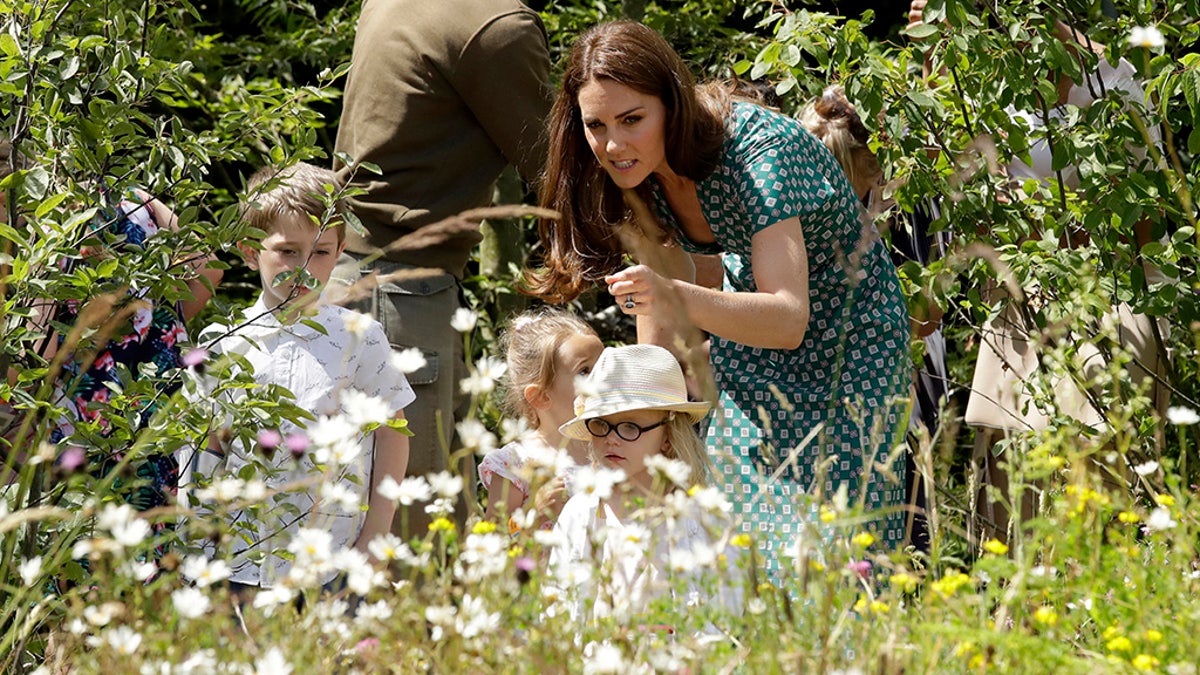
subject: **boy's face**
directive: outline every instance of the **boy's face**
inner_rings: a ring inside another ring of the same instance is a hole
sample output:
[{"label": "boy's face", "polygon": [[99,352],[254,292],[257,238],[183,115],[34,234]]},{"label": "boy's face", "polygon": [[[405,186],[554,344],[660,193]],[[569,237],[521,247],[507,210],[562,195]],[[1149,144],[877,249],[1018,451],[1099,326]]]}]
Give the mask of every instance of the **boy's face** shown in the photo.
[{"label": "boy's face", "polygon": [[[314,290],[319,291],[328,282],[344,244],[339,245],[337,232],[333,227],[327,228],[317,239],[317,228],[306,214],[288,214],[278,218],[269,234],[262,241],[262,250],[245,249],[249,266],[259,272],[265,304],[270,308],[274,309],[292,300],[301,299]],[[280,276],[305,267],[310,275],[320,284],[316,289],[306,288],[298,277],[290,276],[275,283]]]}]

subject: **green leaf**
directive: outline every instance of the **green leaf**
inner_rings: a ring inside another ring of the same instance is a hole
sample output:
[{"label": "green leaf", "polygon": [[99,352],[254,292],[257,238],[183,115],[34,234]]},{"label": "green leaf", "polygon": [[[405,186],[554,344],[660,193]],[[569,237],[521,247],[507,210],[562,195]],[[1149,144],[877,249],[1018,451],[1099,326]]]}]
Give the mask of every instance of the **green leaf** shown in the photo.
[{"label": "green leaf", "polygon": [[67,80],[74,76],[78,72],[80,65],[80,60],[77,55],[71,55],[62,65],[60,72],[60,76],[63,80]]},{"label": "green leaf", "polygon": [[327,330],[323,324],[314,320],[310,319],[303,319],[300,323],[309,327],[324,335],[328,335]]},{"label": "green leaf", "polygon": [[47,171],[43,168],[39,167],[35,167],[27,172],[25,176],[24,185],[27,194],[34,199],[40,200],[44,198],[49,187],[50,177]]},{"label": "green leaf", "polygon": [[905,28],[902,33],[912,39],[922,39],[927,38],[938,33],[938,26],[928,23],[922,23],[909,28]]},{"label": "green leaf", "polygon": [[64,201],[68,197],[67,193],[59,193],[49,197],[40,203],[35,210],[35,217],[40,219]]},{"label": "green leaf", "polygon": [[1200,117],[1200,70],[1190,70],[1181,79],[1181,83],[1185,98],[1194,119]]},{"label": "green leaf", "polygon": [[1151,241],[1144,245],[1142,249],[1142,255],[1151,257],[1161,255],[1166,251],[1166,247],[1161,243],[1157,241]]},{"label": "green leaf", "polygon": [[364,238],[368,238],[368,233],[360,218],[351,211],[347,209],[342,215],[347,227],[357,235]]},{"label": "green leaf", "polygon": [[1190,153],[1194,155],[1200,154],[1200,127],[1194,127],[1189,134],[1187,141],[1187,146]]},{"label": "green leaf", "polygon": [[5,33],[0,35],[0,50],[8,57],[13,57],[19,54],[19,46],[15,38],[11,34]]}]

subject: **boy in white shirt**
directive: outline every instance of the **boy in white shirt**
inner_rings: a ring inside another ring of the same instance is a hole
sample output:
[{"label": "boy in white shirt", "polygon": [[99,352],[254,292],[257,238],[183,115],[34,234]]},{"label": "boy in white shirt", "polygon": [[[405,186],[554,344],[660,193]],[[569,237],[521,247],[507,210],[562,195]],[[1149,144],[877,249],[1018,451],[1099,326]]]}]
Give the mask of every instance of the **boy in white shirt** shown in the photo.
[{"label": "boy in white shirt", "polygon": [[[258,271],[263,289],[259,298],[234,325],[213,324],[200,335],[214,357],[236,354],[250,364],[257,385],[278,385],[291,393],[294,404],[314,417],[303,426],[283,422],[273,440],[306,435],[311,444],[298,458],[281,446],[267,459],[235,442],[223,449],[215,441],[192,465],[195,477],[244,476],[249,465],[270,491],[308,478],[310,484],[283,497],[295,510],[269,502],[256,516],[247,511],[229,517],[242,534],[234,539],[231,584],[237,586],[272,587],[292,574],[294,587],[328,584],[337,573],[332,565],[305,565],[303,570],[272,552],[284,549],[302,527],[329,532],[333,551],[352,546],[365,553],[373,538],[390,531],[396,504],[378,493],[377,486],[387,477],[402,480],[409,460],[408,430],[389,427],[387,420],[404,420],[403,410],[415,397],[404,375],[391,364],[392,351],[380,324],[367,316],[321,302],[320,289],[324,287],[345,244],[345,227],[340,204],[329,200],[339,184],[335,173],[302,162],[282,171],[263,169],[249,179],[242,218],[266,233],[259,246],[239,244],[250,267]],[[344,429],[345,440],[330,443],[327,437],[335,429]],[[362,424],[380,423],[374,431],[361,433]]]}]

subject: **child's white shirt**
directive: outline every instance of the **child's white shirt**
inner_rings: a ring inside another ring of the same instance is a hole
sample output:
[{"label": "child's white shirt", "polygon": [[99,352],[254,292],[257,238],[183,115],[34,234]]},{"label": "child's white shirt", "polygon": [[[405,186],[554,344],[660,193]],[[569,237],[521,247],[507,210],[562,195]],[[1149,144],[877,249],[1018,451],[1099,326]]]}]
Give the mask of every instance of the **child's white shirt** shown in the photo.
[{"label": "child's white shirt", "polygon": [[[623,520],[593,494],[574,495],[564,507],[555,526],[549,570],[568,601],[569,613],[577,620],[611,616],[623,620],[646,610],[652,601],[666,594],[672,595],[680,608],[715,604],[736,615],[742,611],[742,588],[741,551],[728,542],[735,531],[727,517],[707,514],[685,497],[682,509],[666,507],[647,510]],[[579,567],[592,567],[591,573],[579,574]],[[572,578],[587,580],[569,588]]]},{"label": "child's white shirt", "polygon": [[549,446],[538,434],[531,434],[526,437],[511,442],[487,454],[479,465],[478,470],[481,484],[490,490],[495,476],[508,480],[527,500],[530,496],[531,484],[535,478],[566,477],[568,494],[573,494],[570,479],[578,466],[567,451]]},{"label": "child's white shirt", "polygon": [[[245,311],[240,325],[212,324],[201,333],[201,344],[217,339],[210,349],[214,358],[224,354],[237,354],[249,361],[256,384],[282,386],[294,395],[294,404],[317,417],[341,413],[340,395],[351,389],[382,400],[393,417],[416,397],[405,376],[391,365],[392,350],[381,325],[372,319],[358,325],[361,333],[356,335],[346,320],[361,321],[359,314],[335,305],[321,305],[314,316],[305,317],[326,329],[324,333],[302,322],[282,325],[260,299]],[[246,558],[253,551],[283,549],[301,527],[313,527],[331,532],[334,551],[354,545],[366,519],[361,507],[348,513],[334,505],[316,507],[318,484],[289,494],[285,501],[297,508],[298,516],[276,506],[268,507],[266,517],[256,521],[250,512],[230,514],[236,522],[252,522],[258,531],[248,530],[250,543],[235,537],[232,582],[269,587],[286,577],[292,562],[276,556],[268,556],[261,567]],[[224,469],[233,475],[256,463],[269,469],[271,475],[258,476],[272,489],[317,475],[309,450],[297,463],[282,444],[270,460],[252,455],[237,442],[223,461]],[[354,492],[361,506],[368,503],[374,457],[374,433],[361,435],[359,456],[338,471],[337,482]],[[278,429],[283,436],[304,430],[287,421]],[[319,582],[328,583],[336,574],[330,569]]]}]

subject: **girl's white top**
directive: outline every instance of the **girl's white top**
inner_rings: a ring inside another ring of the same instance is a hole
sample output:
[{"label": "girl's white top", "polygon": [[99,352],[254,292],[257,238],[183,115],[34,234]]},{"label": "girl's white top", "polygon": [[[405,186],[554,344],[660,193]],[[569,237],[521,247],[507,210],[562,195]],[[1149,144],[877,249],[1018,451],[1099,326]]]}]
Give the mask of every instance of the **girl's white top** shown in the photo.
[{"label": "girl's white top", "polygon": [[564,507],[555,526],[549,569],[572,617],[578,620],[611,616],[624,620],[646,610],[653,600],[668,594],[684,609],[716,605],[736,615],[742,611],[742,585],[741,550],[729,543],[730,537],[736,533],[726,515],[705,512],[681,492],[669,496],[662,507],[644,509],[623,521],[607,504],[602,506],[595,494],[577,494]]},{"label": "girl's white top", "polygon": [[570,477],[578,466],[566,451],[551,447],[539,435],[533,434],[509,443],[485,456],[478,468],[481,483],[490,490],[496,476],[508,480],[527,499],[530,495],[530,485],[538,478],[544,479],[562,476],[567,479],[568,494],[572,494]]}]

